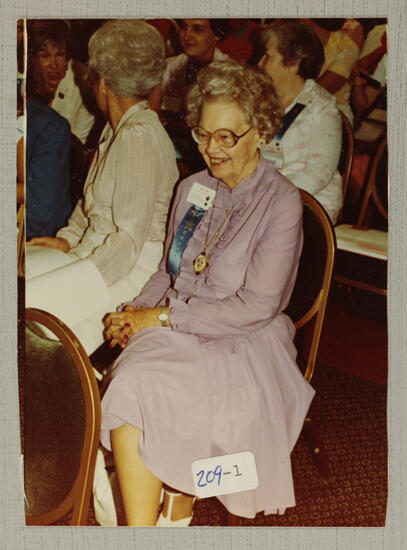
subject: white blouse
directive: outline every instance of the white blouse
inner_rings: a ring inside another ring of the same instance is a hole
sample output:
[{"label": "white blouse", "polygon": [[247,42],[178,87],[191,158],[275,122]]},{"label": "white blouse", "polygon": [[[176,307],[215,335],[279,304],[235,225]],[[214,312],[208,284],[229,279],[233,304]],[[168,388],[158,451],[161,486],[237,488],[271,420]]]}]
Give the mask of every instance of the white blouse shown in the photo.
[{"label": "white blouse", "polygon": [[92,162],[84,188],[84,197],[79,200],[66,226],[58,231],[56,236],[66,238],[71,246],[70,254],[91,259],[99,270],[108,286],[123,279],[135,265],[145,241],[163,241],[169,204],[178,175],[174,149],[170,140],[155,112],[149,109],[147,101],[143,101],[127,109],[114,132],[108,123],[101,135],[98,150]]},{"label": "white blouse", "polygon": [[298,187],[304,189],[313,195],[324,206],[334,224],[342,205],[342,178],[337,169],[340,156],[342,135],[340,114],[336,104],[335,97],[317,84],[314,80],[309,79],[305,83],[304,88],[287,108],[284,113],[289,112],[296,103],[304,104],[305,107],[290,126],[280,141],[274,138],[262,151],[264,156],[274,161],[279,171],[286,176]]},{"label": "white blouse", "polygon": [[[85,105],[82,96],[83,92],[80,87],[80,77],[75,75],[74,65],[72,59],[68,63],[66,74],[60,82],[56,90],[55,95],[50,106],[62,116],[67,119],[70,124],[72,133],[76,135],[84,145],[88,135],[94,124],[95,118]],[[76,60],[75,64],[80,64]]]}]

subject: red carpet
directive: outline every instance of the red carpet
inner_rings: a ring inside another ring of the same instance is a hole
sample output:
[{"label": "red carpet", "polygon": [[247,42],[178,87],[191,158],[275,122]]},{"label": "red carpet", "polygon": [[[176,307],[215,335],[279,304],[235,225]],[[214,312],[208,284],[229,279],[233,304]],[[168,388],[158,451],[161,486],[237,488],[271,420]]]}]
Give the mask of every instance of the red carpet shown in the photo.
[{"label": "red carpet", "polygon": [[387,325],[381,320],[375,320],[342,311],[337,305],[329,304],[324,328],[321,337],[318,359],[320,364],[329,366],[382,385],[387,385]]}]

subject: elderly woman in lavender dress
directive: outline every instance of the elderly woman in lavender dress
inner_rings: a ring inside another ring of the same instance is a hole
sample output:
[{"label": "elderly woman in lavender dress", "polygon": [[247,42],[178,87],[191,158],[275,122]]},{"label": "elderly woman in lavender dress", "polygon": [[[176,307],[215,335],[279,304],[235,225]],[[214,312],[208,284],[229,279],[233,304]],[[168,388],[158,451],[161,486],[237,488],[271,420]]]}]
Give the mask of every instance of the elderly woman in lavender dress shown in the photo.
[{"label": "elderly woman in lavender dress", "polygon": [[[273,137],[280,122],[280,111],[270,78],[255,69],[245,68],[233,63],[214,62],[199,73],[196,83],[189,93],[187,121],[208,169],[185,179],[178,188],[169,222],[163,261],[137,299],[121,306],[119,312],[109,314],[105,321],[107,339],[124,349],[111,368],[102,402],[102,444],[113,453],[128,525],[189,525],[195,492],[190,463],[199,459],[250,450],[254,455],[259,481],[257,489],[217,497],[231,513],[249,518],[262,511],[268,515],[295,505],[290,456],[314,393],[297,367],[293,323],[283,312],[288,304],[295,281],[302,247],[302,205],[297,188],[277,171],[273,163],[260,155],[260,148]],[[163,510],[157,520],[162,483],[181,492],[177,497],[166,495]]]}]

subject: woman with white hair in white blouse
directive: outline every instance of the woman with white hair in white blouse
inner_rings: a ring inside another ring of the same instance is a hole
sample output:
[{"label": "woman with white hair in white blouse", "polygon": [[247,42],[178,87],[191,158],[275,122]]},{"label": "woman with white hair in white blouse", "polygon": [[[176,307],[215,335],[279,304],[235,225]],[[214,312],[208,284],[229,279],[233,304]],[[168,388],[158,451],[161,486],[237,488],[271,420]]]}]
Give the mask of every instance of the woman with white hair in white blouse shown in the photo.
[{"label": "woman with white hair in white blouse", "polygon": [[165,67],[165,47],[159,31],[141,20],[114,20],[106,23],[95,32],[89,43],[89,76],[98,105],[108,120],[99,141],[99,146],[90,167],[84,189],[84,195],[78,202],[66,226],[60,229],[55,236],[34,238],[27,244],[53,248],[68,254],[74,262],[78,258],[91,260],[103,278],[111,294],[111,303],[95,316],[71,327],[90,353],[103,342],[102,314],[119,303],[138,293],[155,270],[161,258],[168,208],[178,173],[173,146],[155,112],[150,109],[147,100],[152,89],[160,83]]},{"label": "woman with white hair in white blouse", "polygon": [[287,177],[298,187],[304,189],[316,197],[328,213],[334,224],[342,206],[342,180],[338,170],[342,139],[341,120],[335,97],[315,82],[324,61],[324,52],[322,44],[315,32],[305,24],[289,21],[277,21],[265,28],[262,34],[264,53],[257,66],[271,77],[284,114],[282,128],[264,148],[262,152],[265,157],[274,161],[278,170]]}]

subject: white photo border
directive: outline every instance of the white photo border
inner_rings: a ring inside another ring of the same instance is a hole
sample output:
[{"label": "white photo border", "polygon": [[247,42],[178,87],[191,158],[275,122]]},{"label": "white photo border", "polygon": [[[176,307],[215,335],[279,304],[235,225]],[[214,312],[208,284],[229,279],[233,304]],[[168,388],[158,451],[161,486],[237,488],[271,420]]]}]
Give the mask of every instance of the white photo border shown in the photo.
[{"label": "white photo border", "polygon": [[[407,433],[405,424],[407,417],[407,296],[407,187],[405,180],[407,170],[406,137],[407,80],[406,0],[287,0],[283,2],[260,0],[233,1],[205,0],[152,0],[143,4],[128,0],[3,0],[1,7],[1,130],[0,142],[2,190],[2,246],[0,303],[2,330],[0,389],[0,549],[15,550],[78,549],[82,550],[105,549],[219,549],[248,550],[276,548],[311,549],[339,548],[344,549],[401,549],[407,537],[405,462]],[[78,527],[26,527],[24,523],[23,491],[21,485],[17,369],[17,329],[15,165],[15,97],[16,19],[27,17],[103,18],[118,17],[304,17],[310,15],[320,17],[389,17],[388,117],[390,198],[388,327],[389,343],[388,427],[389,443],[389,491],[386,526],[382,528],[246,527],[229,528],[215,527],[196,527],[185,529],[126,528],[119,529]]]}]

